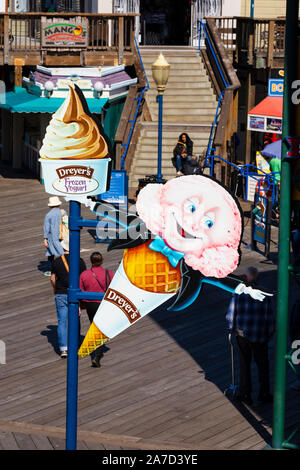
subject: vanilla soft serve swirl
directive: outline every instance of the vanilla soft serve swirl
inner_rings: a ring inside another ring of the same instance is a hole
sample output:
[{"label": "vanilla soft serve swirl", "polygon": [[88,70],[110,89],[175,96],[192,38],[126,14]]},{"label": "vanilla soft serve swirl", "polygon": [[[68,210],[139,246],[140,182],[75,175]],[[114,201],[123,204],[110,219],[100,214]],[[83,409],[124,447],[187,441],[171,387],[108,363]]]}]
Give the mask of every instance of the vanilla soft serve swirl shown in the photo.
[{"label": "vanilla soft serve swirl", "polygon": [[108,157],[108,149],[104,138],[101,134],[97,125],[93,119],[84,111],[82,103],[77,93],[73,87],[69,87],[69,92],[67,97],[62,105],[53,116],[46,130],[46,134],[40,152],[41,159],[92,159]]}]

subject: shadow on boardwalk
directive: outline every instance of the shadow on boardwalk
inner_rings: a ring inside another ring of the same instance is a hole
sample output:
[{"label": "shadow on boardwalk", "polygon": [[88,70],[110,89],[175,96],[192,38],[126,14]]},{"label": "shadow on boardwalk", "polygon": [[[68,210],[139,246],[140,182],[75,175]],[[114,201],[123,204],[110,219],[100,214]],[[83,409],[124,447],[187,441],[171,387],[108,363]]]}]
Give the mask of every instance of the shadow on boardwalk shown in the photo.
[{"label": "shadow on boardwalk", "polygon": [[[100,369],[92,369],[89,358],[79,359],[78,402],[78,428],[83,441],[94,433],[102,433],[101,440],[119,446],[145,448],[151,440],[152,448],[167,448],[171,441],[176,448],[193,448],[262,449],[271,439],[272,407],[238,407],[222,393],[231,383],[230,350],[226,333],[225,314],[230,298],[230,294],[207,285],[201,295],[194,305],[183,312],[169,312],[165,305],[110,341]],[[0,267],[1,290],[0,295],[0,316],[1,340],[6,343],[7,363],[0,366],[1,389],[0,406],[0,431],[24,434],[49,436],[50,430],[55,437],[63,439],[66,417],[66,379],[67,363],[58,357],[56,330],[57,321],[52,290],[49,279],[38,268],[39,262],[45,260],[45,251],[42,241],[42,226],[47,207],[48,196],[37,180],[22,178],[4,178],[0,176],[1,191],[0,208],[0,252],[2,256]],[[239,273],[248,265],[255,265],[263,272],[262,283],[267,287],[276,285],[276,265],[268,262],[260,255],[244,248],[249,244],[249,225],[245,232],[242,261]],[[88,231],[83,229],[81,239],[82,256],[88,266],[91,252],[97,250],[103,254],[106,267],[116,271],[122,256],[121,252],[107,252],[107,244],[96,244]],[[299,420],[299,393],[287,392],[287,433]],[[84,313],[81,318],[81,335],[85,334],[90,324]],[[273,345],[270,346],[271,371],[273,367]],[[10,436],[5,435],[6,448],[12,440]],[[84,208],[83,217],[91,218],[91,214]],[[257,382],[255,378],[253,394],[257,394]],[[288,383],[292,380],[289,374]]]}]

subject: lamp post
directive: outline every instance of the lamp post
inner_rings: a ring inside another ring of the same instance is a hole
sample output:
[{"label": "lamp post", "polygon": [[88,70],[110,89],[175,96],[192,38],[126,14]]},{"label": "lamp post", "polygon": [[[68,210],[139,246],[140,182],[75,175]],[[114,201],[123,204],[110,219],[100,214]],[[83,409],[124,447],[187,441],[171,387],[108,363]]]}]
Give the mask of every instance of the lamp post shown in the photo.
[{"label": "lamp post", "polygon": [[251,0],[250,11],[250,17],[253,18],[254,18],[254,1],[256,0]]},{"label": "lamp post", "polygon": [[163,95],[168,79],[170,66],[166,60],[162,53],[161,53],[156,61],[152,65],[152,75],[154,80],[156,84],[158,94],[156,100],[159,106],[158,127],[158,151],[157,174],[157,180],[160,184],[162,181],[162,168],[161,170],[162,162],[162,135],[163,113]]}]

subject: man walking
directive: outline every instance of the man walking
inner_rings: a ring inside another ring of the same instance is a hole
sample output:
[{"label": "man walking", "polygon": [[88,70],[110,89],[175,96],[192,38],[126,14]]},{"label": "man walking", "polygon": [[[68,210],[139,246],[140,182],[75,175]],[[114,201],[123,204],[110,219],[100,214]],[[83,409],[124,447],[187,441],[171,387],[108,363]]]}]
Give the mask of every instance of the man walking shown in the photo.
[{"label": "man walking", "polygon": [[[64,251],[63,255],[55,259],[53,263],[50,280],[55,294],[55,303],[57,312],[58,324],[57,332],[61,358],[67,358],[68,342],[67,343],[68,335],[67,331],[68,311],[68,294],[69,272],[69,243],[67,239],[61,242]],[[86,265],[83,259],[80,257],[80,273],[86,269]]]},{"label": "man walking", "polygon": [[[53,262],[55,257],[63,255],[64,251],[61,245],[60,241],[60,222],[64,211],[61,210],[60,205],[62,204],[60,200],[57,196],[49,197],[48,207],[50,208],[44,219],[44,238],[43,242],[46,249],[46,255],[51,268]],[[47,271],[44,273],[47,277],[51,275],[51,271]]]},{"label": "man walking", "polygon": [[[253,404],[251,394],[252,390],[251,373],[251,368],[252,356],[257,366],[260,388],[258,400],[263,403],[271,403],[273,398],[269,391],[269,371],[268,344],[274,332],[275,326],[275,322],[271,299],[267,296],[263,301],[255,300],[251,296],[243,294],[239,295],[234,294],[228,309],[226,317],[229,330],[235,332],[238,349],[240,373],[240,382],[238,400],[250,405]],[[255,287],[258,277],[258,270],[253,267],[248,267],[245,272],[245,277],[246,283],[251,287]]]}]

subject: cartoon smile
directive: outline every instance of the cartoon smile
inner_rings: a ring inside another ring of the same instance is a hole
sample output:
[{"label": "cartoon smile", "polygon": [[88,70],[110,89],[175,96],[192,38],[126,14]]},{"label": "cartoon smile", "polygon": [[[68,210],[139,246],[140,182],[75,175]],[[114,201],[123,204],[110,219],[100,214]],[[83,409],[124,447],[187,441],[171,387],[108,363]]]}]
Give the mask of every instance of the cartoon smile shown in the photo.
[{"label": "cartoon smile", "polygon": [[197,239],[202,240],[202,237],[196,237],[195,235],[191,234],[184,229],[178,222],[176,218],[174,213],[173,213],[177,226],[177,231],[182,238],[189,239]]}]

